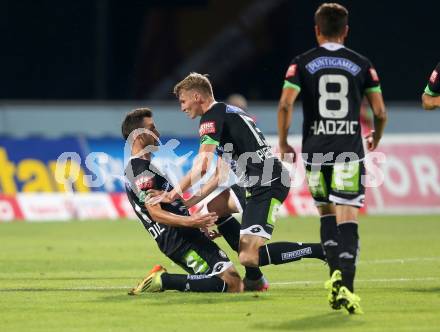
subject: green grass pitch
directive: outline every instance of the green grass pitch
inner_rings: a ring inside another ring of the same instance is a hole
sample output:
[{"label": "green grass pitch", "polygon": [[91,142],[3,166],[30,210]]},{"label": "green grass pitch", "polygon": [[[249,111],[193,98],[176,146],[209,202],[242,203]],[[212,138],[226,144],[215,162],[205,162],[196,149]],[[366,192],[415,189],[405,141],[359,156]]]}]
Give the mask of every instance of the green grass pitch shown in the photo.
[{"label": "green grass pitch", "polygon": [[[132,297],[126,295],[127,291],[138,282],[153,265],[159,263],[165,265],[170,272],[184,273],[160,253],[149,235],[137,221],[105,221],[58,223],[20,223],[0,224],[0,331],[229,331],[358,331],[440,331],[440,216],[376,216],[360,218],[361,252],[355,291],[361,296],[364,316],[351,316],[343,311],[332,311],[327,304],[323,283],[327,278],[327,266],[313,260],[305,260],[284,265],[265,267],[264,271],[272,285],[267,293],[219,294],[203,294],[168,292]],[[272,240],[317,241],[319,227],[317,218],[290,218],[279,220]],[[236,255],[228,249],[229,256],[237,263]],[[218,239],[220,246],[227,248],[223,240]]]}]

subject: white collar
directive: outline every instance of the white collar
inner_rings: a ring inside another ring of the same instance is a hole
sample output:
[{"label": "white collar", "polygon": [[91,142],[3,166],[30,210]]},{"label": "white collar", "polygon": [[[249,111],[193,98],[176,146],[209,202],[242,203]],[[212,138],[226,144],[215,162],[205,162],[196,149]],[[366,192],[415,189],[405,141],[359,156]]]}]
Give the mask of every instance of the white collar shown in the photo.
[{"label": "white collar", "polygon": [[325,48],[330,51],[334,51],[338,50],[345,47],[343,46],[345,45],[333,42],[326,42],[322,44],[319,46]]},{"label": "white collar", "polygon": [[209,105],[208,110],[212,108],[214,105],[218,103],[218,102],[214,100],[214,102],[213,102]]}]

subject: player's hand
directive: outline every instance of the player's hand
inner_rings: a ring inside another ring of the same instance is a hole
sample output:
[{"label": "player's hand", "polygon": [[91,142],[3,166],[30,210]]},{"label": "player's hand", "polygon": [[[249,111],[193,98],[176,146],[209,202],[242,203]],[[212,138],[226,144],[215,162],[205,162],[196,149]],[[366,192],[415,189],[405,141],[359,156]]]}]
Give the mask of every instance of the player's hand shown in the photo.
[{"label": "player's hand", "polygon": [[207,228],[202,228],[201,230],[204,234],[205,236],[211,240],[213,240],[217,238],[223,236],[220,233],[215,230],[210,230]]},{"label": "player's hand", "polygon": [[[286,143],[287,144],[280,144],[279,146],[280,156],[282,161],[290,162],[295,163],[296,161],[296,153],[293,147],[290,145]],[[293,154],[292,159],[291,159],[284,155],[286,155],[287,154]]]},{"label": "player's hand", "polygon": [[214,226],[216,221],[218,220],[218,217],[216,213],[212,213],[202,214],[196,213],[188,217],[188,226],[196,228],[208,228]]},{"label": "player's hand", "polygon": [[172,202],[180,198],[181,197],[178,192],[174,189],[166,193],[167,199],[171,202]]},{"label": "player's hand", "polygon": [[159,190],[151,189],[146,192],[147,194],[145,201],[146,206],[147,205],[155,205],[159,203],[170,203],[173,202],[169,200],[167,196],[167,192]]},{"label": "player's hand", "polygon": [[377,147],[378,146],[380,141],[380,136],[379,138],[374,130],[373,130],[366,136],[365,137],[368,151],[374,151]]}]

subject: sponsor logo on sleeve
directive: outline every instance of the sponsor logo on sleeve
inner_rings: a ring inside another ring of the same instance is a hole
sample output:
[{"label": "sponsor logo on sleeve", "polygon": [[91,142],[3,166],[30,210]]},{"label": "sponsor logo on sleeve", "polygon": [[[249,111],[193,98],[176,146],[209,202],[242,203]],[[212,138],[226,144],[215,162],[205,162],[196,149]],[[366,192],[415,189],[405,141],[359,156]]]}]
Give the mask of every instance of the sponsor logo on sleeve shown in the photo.
[{"label": "sponsor logo on sleeve", "polygon": [[285,73],[285,78],[289,78],[295,76],[297,67],[297,64],[291,64],[288,68],[286,74]]},{"label": "sponsor logo on sleeve", "polygon": [[199,136],[201,137],[208,134],[214,134],[216,133],[216,129],[215,122],[213,121],[207,121],[209,122],[204,122],[200,124],[199,131]]},{"label": "sponsor logo on sleeve", "polygon": [[135,184],[138,189],[142,191],[150,189],[152,189],[154,184],[154,180],[153,182],[154,177],[153,177],[144,176],[137,179],[136,178]]},{"label": "sponsor logo on sleeve", "polygon": [[435,84],[438,79],[439,75],[437,71],[438,70],[434,70],[431,75],[429,80],[431,84]]},{"label": "sponsor logo on sleeve", "polygon": [[379,81],[379,78],[377,73],[375,69],[374,68],[370,68],[369,70],[371,78],[374,81]]}]

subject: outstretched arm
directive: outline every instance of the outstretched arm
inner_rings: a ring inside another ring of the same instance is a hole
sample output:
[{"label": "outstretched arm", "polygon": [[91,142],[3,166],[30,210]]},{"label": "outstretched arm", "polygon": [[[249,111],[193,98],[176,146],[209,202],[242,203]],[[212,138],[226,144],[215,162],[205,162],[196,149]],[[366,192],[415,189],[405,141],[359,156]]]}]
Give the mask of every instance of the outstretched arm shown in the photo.
[{"label": "outstretched arm", "polygon": [[196,214],[189,216],[178,215],[167,211],[163,210],[159,204],[150,205],[146,204],[146,208],[153,219],[159,223],[164,224],[175,227],[181,227],[204,228],[208,228],[215,225],[215,220],[216,222],[218,218],[215,213],[201,214]]},{"label": "outstretched arm", "polygon": [[179,183],[179,188],[175,188],[168,194],[169,200],[175,200],[190,188],[194,184],[198,182],[206,173],[209,169],[215,153],[216,149],[216,145],[212,144],[201,144],[198,154],[194,160],[193,165],[191,169],[182,179]]},{"label": "outstretched arm", "polygon": [[183,203],[188,207],[192,207],[200,202],[208,196],[222,183],[226,182],[228,179],[230,167],[220,156],[217,161],[217,165],[215,173],[200,189],[199,191],[190,198]]}]

